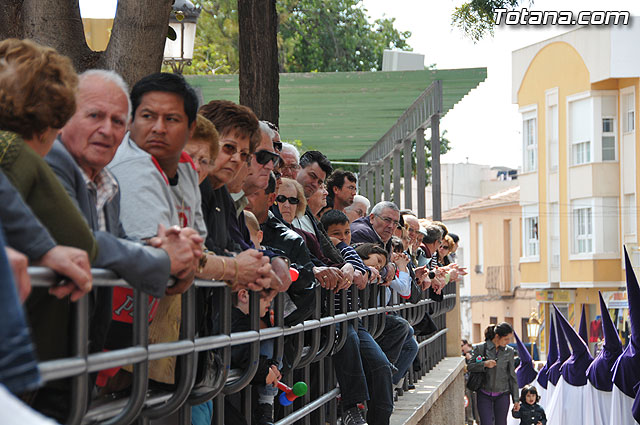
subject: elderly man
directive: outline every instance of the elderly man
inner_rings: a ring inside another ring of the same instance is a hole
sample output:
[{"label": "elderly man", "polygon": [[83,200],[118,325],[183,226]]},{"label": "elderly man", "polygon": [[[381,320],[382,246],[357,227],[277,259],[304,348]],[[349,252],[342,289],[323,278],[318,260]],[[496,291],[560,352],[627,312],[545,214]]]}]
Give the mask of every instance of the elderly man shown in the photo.
[{"label": "elderly man", "polygon": [[245,195],[249,196],[260,190],[264,190],[268,185],[270,173],[279,165],[280,159],[280,155],[276,152],[272,141],[275,136],[275,132],[263,121],[259,122],[261,135],[260,142],[251,158],[248,168],[248,172],[243,184],[242,189]]},{"label": "elderly man", "polygon": [[327,205],[331,206],[334,209],[339,210],[344,212],[345,208],[351,206],[357,193],[357,178],[352,172],[341,170],[335,170],[329,177],[327,180],[327,189],[329,193],[327,200],[328,201]]},{"label": "elderly man", "polygon": [[282,150],[280,154],[282,161],[281,165],[280,170],[282,176],[287,178],[296,179],[298,172],[300,168],[299,161],[300,163],[300,154],[295,146],[286,142],[282,142]]},{"label": "elderly man", "polygon": [[189,238],[172,231],[169,235],[163,230],[159,241],[161,249],[129,241],[119,219],[120,199],[118,183],[105,167],[112,159],[126,132],[130,105],[127,86],[120,76],[112,71],[93,70],[82,73],[76,98],[77,108],[75,113],[63,129],[51,152],[45,158],[89,223],[98,242],[99,254],[94,266],[113,270],[131,284],[156,297],[163,297],[170,274],[179,275],[190,268],[194,261],[194,245]]}]

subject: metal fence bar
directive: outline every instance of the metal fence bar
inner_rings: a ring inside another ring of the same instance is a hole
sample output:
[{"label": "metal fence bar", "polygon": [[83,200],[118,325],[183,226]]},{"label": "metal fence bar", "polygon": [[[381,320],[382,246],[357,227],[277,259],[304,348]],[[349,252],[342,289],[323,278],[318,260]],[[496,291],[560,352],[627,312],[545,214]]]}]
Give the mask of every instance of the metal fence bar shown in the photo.
[{"label": "metal fence bar", "polygon": [[[432,309],[435,321],[444,328],[428,339],[419,338],[419,357],[423,364],[422,375],[444,356],[443,342],[447,331],[444,327],[444,313],[455,305],[455,287],[447,285],[442,303],[435,303],[429,299],[423,299],[413,305],[405,302],[388,306],[377,305],[384,297],[384,292],[376,287],[367,288],[362,295],[356,290],[352,291],[354,309],[359,298],[364,301],[364,307],[349,312],[346,291],[338,297],[342,313],[334,314],[335,295],[318,287],[313,317],[300,324],[289,327],[283,326],[282,294],[276,297],[276,327],[260,330],[258,322],[258,294],[251,291],[250,300],[251,331],[231,333],[231,297],[229,288],[223,283],[197,280],[193,288],[182,295],[182,321],[179,341],[148,345],[148,297],[135,289],[134,296],[133,342],[131,347],[103,353],[88,353],[88,320],[78,320],[74,331],[75,357],[44,362],[39,365],[45,381],[71,377],[74,382],[70,424],[97,421],[113,424],[125,424],[137,420],[140,424],[148,423],[149,419],[163,417],[178,411],[179,424],[188,424],[190,420],[190,406],[215,398],[215,419],[219,424],[224,422],[223,394],[235,393],[245,388],[245,408],[250,401],[248,385],[254,375],[261,341],[274,340],[278,358],[282,357],[285,335],[292,340],[293,351],[290,369],[302,369],[308,379],[311,363],[317,363],[321,381],[313,389],[314,401],[308,396],[305,404],[294,412],[285,408],[286,418],[277,423],[293,423],[328,403],[331,408],[328,420],[335,425],[335,397],[338,393],[335,383],[330,353],[340,349],[345,342],[342,334],[335,335],[336,325],[344,321],[362,319],[368,323],[374,335],[383,331],[386,313],[399,312],[415,323],[422,319],[427,309]],[[87,414],[89,387],[88,374],[101,369],[133,364],[131,397],[94,405]],[[197,290],[220,291],[218,310],[220,319],[216,335],[196,335],[195,311]],[[149,360],[178,355],[179,370],[176,388],[172,391],[147,391],[147,364]],[[220,364],[213,381],[205,386],[194,388],[198,353],[217,356]],[[231,347],[249,343],[252,362],[247,370],[229,373]],[[94,270],[94,286],[127,286],[125,282],[106,270]],[[49,269],[29,268],[33,286],[49,286],[57,279]],[[79,318],[89,316],[87,296],[74,305]],[[320,317],[321,295],[326,299],[328,317]],[[324,408],[313,416],[325,420]],[[304,332],[310,334],[309,345],[305,347]]]}]

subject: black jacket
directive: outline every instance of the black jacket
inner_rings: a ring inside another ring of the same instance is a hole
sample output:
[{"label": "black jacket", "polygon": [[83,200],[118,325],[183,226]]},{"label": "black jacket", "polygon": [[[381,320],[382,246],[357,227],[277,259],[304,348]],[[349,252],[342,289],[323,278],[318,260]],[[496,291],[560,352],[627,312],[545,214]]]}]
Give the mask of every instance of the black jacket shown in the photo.
[{"label": "black jacket", "polygon": [[313,307],[315,300],[315,289],[316,283],[313,271],[313,264],[311,260],[309,252],[302,237],[282,223],[269,211],[267,222],[261,224],[261,228],[263,232],[263,243],[265,246],[275,248],[284,252],[291,262],[291,266],[298,270],[299,276],[297,280],[293,282],[287,291],[287,293],[298,309],[285,318],[285,324],[290,325],[299,323],[309,318],[313,312]]},{"label": "black jacket", "polygon": [[544,425],[546,425],[547,421],[545,413],[543,408],[537,403],[530,405],[526,403],[520,403],[520,411],[512,411],[512,416],[515,418],[520,418],[520,425],[537,425],[539,421]]}]

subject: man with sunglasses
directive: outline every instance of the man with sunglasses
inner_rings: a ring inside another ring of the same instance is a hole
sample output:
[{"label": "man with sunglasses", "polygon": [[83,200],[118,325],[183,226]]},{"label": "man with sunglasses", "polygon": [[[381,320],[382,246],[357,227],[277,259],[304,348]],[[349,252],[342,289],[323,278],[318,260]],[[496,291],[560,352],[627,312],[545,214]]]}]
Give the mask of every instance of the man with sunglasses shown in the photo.
[{"label": "man with sunglasses", "polygon": [[243,192],[246,196],[250,196],[260,190],[266,189],[269,181],[269,175],[278,165],[280,161],[280,156],[275,150],[273,142],[274,132],[264,121],[260,121],[260,127],[261,137],[260,142],[250,160],[248,167],[248,172],[242,187]]}]

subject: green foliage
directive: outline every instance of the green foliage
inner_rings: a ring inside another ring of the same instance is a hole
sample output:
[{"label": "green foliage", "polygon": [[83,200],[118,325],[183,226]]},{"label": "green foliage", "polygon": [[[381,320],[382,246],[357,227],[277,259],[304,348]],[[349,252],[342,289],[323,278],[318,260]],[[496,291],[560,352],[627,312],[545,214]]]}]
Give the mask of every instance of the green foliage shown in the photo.
[{"label": "green foliage", "polygon": [[281,69],[285,72],[373,71],[381,69],[383,50],[394,48],[404,50],[412,50],[406,41],[412,34],[407,31],[398,31],[394,26],[395,19],[378,19],[371,24],[361,1],[357,0],[285,0],[278,3],[278,11],[280,15],[280,31],[281,40],[279,40]]},{"label": "green foliage", "polygon": [[501,8],[505,8],[510,10],[518,6],[521,0],[471,0],[455,8],[452,17],[452,25],[459,28],[464,34],[476,43],[488,34],[493,36],[495,23],[494,18],[494,10]]},{"label": "green foliage", "polygon": [[[322,72],[345,71],[368,71],[381,69],[383,50],[392,48],[411,51],[406,41],[412,34],[407,31],[399,31],[394,26],[394,19],[379,19],[371,23],[360,0],[278,0],[277,7],[280,25],[278,35],[279,60],[281,72]],[[198,23],[193,65],[185,68],[184,74],[226,74],[237,73],[239,68],[238,43],[237,0],[201,0],[197,3],[203,8]]]},{"label": "green foliage", "polygon": [[239,68],[238,43],[238,27],[237,0],[204,0],[196,2],[202,9],[198,22],[192,67],[185,67],[184,74],[196,74],[200,75],[213,74],[236,74]]}]

